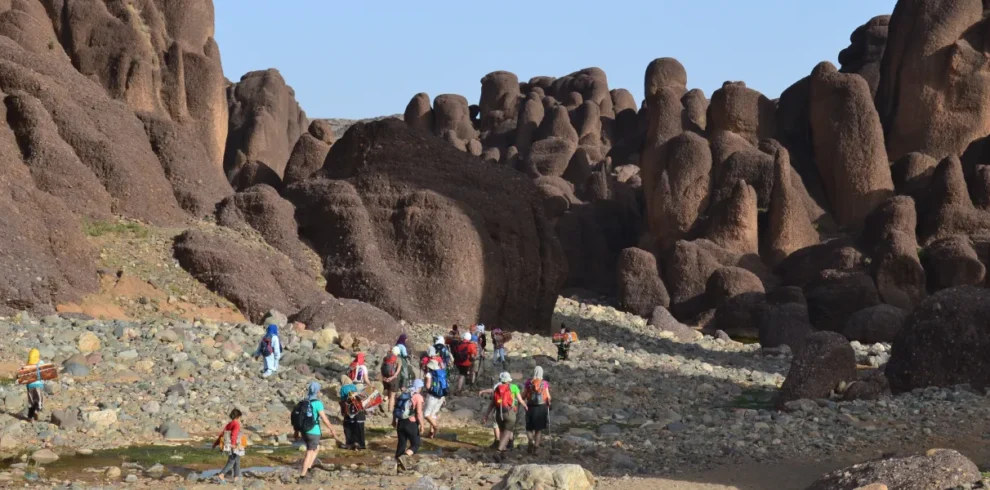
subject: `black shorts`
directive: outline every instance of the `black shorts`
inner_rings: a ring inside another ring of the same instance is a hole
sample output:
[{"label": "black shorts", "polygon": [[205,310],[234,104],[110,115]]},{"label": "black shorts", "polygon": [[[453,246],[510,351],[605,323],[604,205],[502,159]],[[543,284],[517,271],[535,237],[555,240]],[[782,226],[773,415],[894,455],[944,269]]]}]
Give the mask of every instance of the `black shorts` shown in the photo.
[{"label": "black shorts", "polygon": [[526,431],[542,431],[547,430],[549,423],[549,405],[543,404],[545,405],[530,405],[529,409],[526,413]]},{"label": "black shorts", "polygon": [[457,366],[458,371],[462,376],[466,376],[470,374],[472,371],[472,366]]},{"label": "black shorts", "polygon": [[314,451],[319,449],[319,444],[321,439],[321,435],[307,434],[303,434],[302,438],[308,451]]}]

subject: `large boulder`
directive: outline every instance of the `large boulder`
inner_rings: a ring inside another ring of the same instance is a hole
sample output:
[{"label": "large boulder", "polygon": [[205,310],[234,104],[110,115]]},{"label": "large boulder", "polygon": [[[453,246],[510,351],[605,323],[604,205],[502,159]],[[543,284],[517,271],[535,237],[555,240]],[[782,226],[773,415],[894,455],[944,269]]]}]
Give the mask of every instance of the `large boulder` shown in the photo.
[{"label": "large boulder", "polygon": [[293,321],[305,324],[308,330],[320,330],[332,323],[337,332],[341,335],[348,333],[355,337],[363,337],[377,343],[391,344],[403,331],[403,327],[388,313],[376,307],[356,300],[337,298],[328,298],[318,302],[307,305],[289,319]]},{"label": "large boulder", "polygon": [[283,182],[286,186],[296,182],[303,181],[322,167],[328,152],[336,137],[330,124],[325,120],[314,120],[310,125],[308,131],[299,137],[289,157],[283,176]]},{"label": "large boulder", "polygon": [[227,98],[229,110],[229,131],[226,141],[223,167],[229,179],[238,172],[243,165],[249,162],[261,162],[271,169],[281,178],[296,142],[309,126],[308,118],[295,99],[295,93],[276,69],[250,72],[242,76],[239,82],[231,84],[227,89]]},{"label": "large boulder", "polygon": [[285,194],[296,206],[300,231],[323,259],[328,291],[336,296],[363,300],[407,321],[468,324],[480,321],[514,329],[545,332],[566,272],[562,250],[551,225],[543,213],[544,204],[533,182],[509,168],[485,165],[441,140],[392,119],[355,124],[331,149],[319,177],[289,187]]},{"label": "large boulder", "polygon": [[722,87],[713,93],[708,110],[707,122],[709,131],[719,130],[730,131],[741,136],[751,144],[756,145],[760,140],[773,137],[776,132],[776,108],[775,103],[757,91],[747,87],[744,82],[725,82]]},{"label": "large boulder", "polygon": [[637,204],[610,199],[572,206],[569,211],[558,219],[555,226],[556,233],[561,243],[568,265],[568,272],[565,287],[577,287],[608,295],[614,294],[616,290],[617,266],[619,255],[622,250],[638,245],[644,220]]},{"label": "large boulder", "polygon": [[731,195],[724,200],[711,207],[709,224],[705,233],[705,237],[727,250],[739,254],[759,254],[758,207],[758,199],[757,192],[744,180],[738,180],[734,186]]},{"label": "large boulder", "polygon": [[850,46],[841,51],[838,58],[841,65],[841,73],[857,73],[866,80],[871,90],[871,95],[875,96],[880,79],[880,66],[886,46],[890,15],[881,15],[873,18],[865,24],[854,30],[850,37]]},{"label": "large boulder", "polygon": [[889,22],[889,32],[880,72],[880,80],[876,96],[876,106],[883,124],[889,156],[894,162],[912,151],[919,151],[939,159],[951,155],[961,155],[970,143],[990,133],[990,106],[981,102],[990,98],[990,72],[985,61],[987,49],[983,41],[976,41],[971,34],[983,31],[987,25],[983,2],[976,0],[966,0],[947,3],[937,0],[898,1]]},{"label": "large boulder", "polygon": [[696,340],[702,336],[700,332],[678,321],[665,307],[658,306],[654,309],[647,325],[655,327],[662,332],[668,332],[675,339],[682,342],[690,342]]},{"label": "large boulder", "polygon": [[866,216],[877,206],[893,194],[894,188],[889,169],[882,127],[865,80],[857,75],[840,73],[829,62],[823,62],[812,71],[810,93],[810,118],[815,158],[836,222],[842,226],[859,229]]},{"label": "large boulder", "polygon": [[896,196],[886,201],[867,217],[861,239],[862,245],[872,256],[871,269],[880,295],[884,302],[900,308],[909,310],[926,296],[926,274],[919,259],[918,246],[915,236],[917,221],[914,201],[909,196]]},{"label": "large boulder", "polygon": [[990,346],[990,293],[986,289],[969,286],[962,286],[943,290],[929,297],[912,311],[894,340],[891,359],[887,365],[886,372],[893,392],[897,393],[930,386],[946,387],[961,384],[968,384],[980,390],[990,385],[990,362],[984,354]]},{"label": "large boulder", "polygon": [[[765,255],[769,264],[776,266],[797,250],[817,244],[819,240],[819,234],[810,218],[800,193],[793,183],[792,179],[790,157],[786,149],[780,148],[774,153],[774,176],[772,194],[768,211],[769,219],[766,236]],[[800,176],[795,175],[798,181],[800,181]]]},{"label": "large boulder", "polygon": [[231,233],[211,232],[194,229],[185,232],[175,239],[174,254],[179,264],[193,276],[213,291],[233,302],[252,321],[261,322],[268,311],[274,309],[287,312],[296,312],[305,305],[325,299],[327,295],[318,286],[314,275],[298,268],[289,258],[262,245],[249,243]]},{"label": "large boulder", "polygon": [[717,308],[733,297],[748,293],[765,293],[765,288],[760,278],[750,271],[739,267],[722,267],[712,273],[706,283],[705,293],[709,306]]},{"label": "large boulder", "polygon": [[803,349],[808,335],[814,331],[809,319],[807,305],[790,302],[781,304],[770,304],[758,311],[757,316],[757,332],[760,345],[765,348],[772,348],[787,344],[795,354]]},{"label": "large boulder", "polygon": [[884,343],[889,343],[893,341],[896,335],[903,325],[910,311],[886,304],[881,304],[860,310],[849,317],[842,332],[848,339],[858,341],[865,344]]},{"label": "large boulder", "polygon": [[617,268],[617,282],[618,302],[621,310],[646,318],[652,313],[657,306],[669,307],[670,299],[663,283],[660,278],[655,256],[649,252],[636,248],[627,248],[620,253]]},{"label": "large boulder", "polygon": [[595,480],[591,473],[580,466],[572,464],[562,465],[545,465],[527,464],[513,467],[498,484],[494,485],[493,490],[592,490],[595,485]]},{"label": "large boulder", "polygon": [[826,475],[811,485],[807,490],[855,490],[879,485],[883,488],[902,490],[921,490],[967,488],[981,480],[982,476],[976,464],[955,450],[947,449],[933,449],[923,454],[887,459],[880,459],[840,469]]},{"label": "large boulder", "polygon": [[218,224],[242,231],[251,230],[257,231],[267,243],[290,258],[299,265],[305,260],[305,247],[299,240],[294,216],[295,208],[291,203],[280,197],[277,191],[270,186],[262,184],[236,194],[219,203],[216,208],[216,217]]},{"label": "large boulder", "polygon": [[788,402],[803,399],[818,399],[825,398],[843,382],[851,382],[857,379],[856,361],[855,354],[847,339],[840,334],[833,332],[816,332],[805,336],[805,344],[792,360],[790,368],[777,400],[777,405],[781,407]]},{"label": "large boulder", "polygon": [[821,271],[819,278],[808,285],[805,289],[805,293],[808,304],[810,320],[817,329],[838,332],[842,331],[850,317],[856,312],[880,304],[879,296],[873,280],[869,275],[859,272],[848,272],[832,270]]},{"label": "large boulder", "polygon": [[983,284],[986,274],[986,267],[980,260],[969,237],[963,234],[936,240],[919,252],[926,274],[928,290],[933,292],[957,286],[970,285],[979,286]]},{"label": "large boulder", "polygon": [[699,217],[708,209],[710,198],[710,185],[712,162],[711,150],[706,139],[694,133],[685,132],[664,143],[652,158],[645,151],[641,161],[641,170],[649,230],[664,244],[670,244],[686,235],[695,228]]}]

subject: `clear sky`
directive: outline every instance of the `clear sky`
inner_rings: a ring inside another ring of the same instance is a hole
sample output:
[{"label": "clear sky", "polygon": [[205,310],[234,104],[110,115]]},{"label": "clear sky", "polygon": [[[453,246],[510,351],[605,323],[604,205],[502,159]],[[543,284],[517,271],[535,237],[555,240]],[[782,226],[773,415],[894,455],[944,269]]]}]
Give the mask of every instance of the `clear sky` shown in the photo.
[{"label": "clear sky", "polygon": [[414,93],[460,93],[477,104],[482,76],[494,70],[509,70],[525,80],[538,75],[561,76],[588,66],[601,67],[608,75],[610,88],[628,88],[639,101],[643,90],[643,72],[650,61],[659,57],[676,57],[687,67],[690,88],[701,88],[708,96],[726,80],[739,80],[773,98],[823,60],[836,61],[854,29],[876,15],[891,13],[896,0],[704,0],[682,1],[658,0],[564,0],[482,2],[476,0],[366,1],[328,0],[216,0],[216,33],[227,78],[235,81],[249,71],[274,67],[280,70],[311,118],[361,118],[401,113]]}]

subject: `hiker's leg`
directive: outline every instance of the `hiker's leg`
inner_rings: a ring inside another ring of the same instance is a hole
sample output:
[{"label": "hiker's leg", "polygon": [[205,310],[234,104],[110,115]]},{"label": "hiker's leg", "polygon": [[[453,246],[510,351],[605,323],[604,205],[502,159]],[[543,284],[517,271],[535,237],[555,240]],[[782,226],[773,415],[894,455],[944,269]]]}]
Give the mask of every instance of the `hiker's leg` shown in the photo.
[{"label": "hiker's leg", "polygon": [[239,480],[241,476],[240,455],[234,455],[234,459],[233,474],[235,480]]},{"label": "hiker's leg", "polygon": [[543,431],[535,431],[535,444],[538,449],[541,446],[542,440]]},{"label": "hiker's leg", "polygon": [[408,437],[405,426],[405,421],[400,420],[397,426],[397,430],[398,442],[395,457],[398,458],[403,455],[406,451],[408,441]]},{"label": "hiker's leg", "polygon": [[409,436],[412,443],[411,448],[405,452],[411,455],[418,453],[421,445],[420,428],[420,422],[413,423],[409,422],[409,429],[410,433]]},{"label": "hiker's leg", "polygon": [[366,415],[363,413],[357,417],[356,422],[356,437],[355,441],[359,449],[366,449],[365,432],[365,427]]},{"label": "hiker's leg", "polygon": [[509,442],[512,438],[512,432],[507,426],[504,431],[502,429],[501,439],[499,442],[499,448],[498,446],[499,451],[505,451],[507,448]]}]

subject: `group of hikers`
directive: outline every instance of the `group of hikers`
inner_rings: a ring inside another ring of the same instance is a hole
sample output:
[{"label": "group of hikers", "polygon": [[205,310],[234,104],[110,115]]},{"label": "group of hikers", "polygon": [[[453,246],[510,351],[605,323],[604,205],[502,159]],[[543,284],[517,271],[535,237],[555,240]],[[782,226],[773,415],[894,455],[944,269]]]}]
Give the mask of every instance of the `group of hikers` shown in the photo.
[{"label": "group of hikers", "polygon": [[[399,469],[406,470],[407,459],[419,452],[422,436],[429,426],[426,438],[435,438],[439,430],[439,414],[451,392],[448,381],[453,373],[458,373],[457,394],[463,393],[465,383],[474,386],[485,357],[487,342],[484,325],[480,324],[462,333],[456,324],[446,336],[436,336],[418,363],[423,376],[418,376],[409,355],[408,336],[402,333],[381,364],[382,395],[371,403],[365,398],[372,382],[364,353],[357,353],[341,381],[339,408],[344,434],[343,449],[366,450],[365,425],[368,409],[377,408],[386,414],[390,413],[398,438],[395,456]],[[543,369],[538,366],[522,388],[515,384],[509,372],[503,370],[493,388],[480,391],[477,395],[491,397],[482,422],[486,426],[493,413],[494,448],[503,453],[512,448],[519,410],[525,411],[525,427],[529,437],[528,452],[535,453],[541,445],[543,432],[549,428],[551,400],[550,386],[544,379]],[[316,461],[322,439],[327,432],[333,440],[339,439],[320,398],[322,386],[314,381],[308,384],[306,395],[293,409],[291,417],[295,440],[301,440],[306,449],[300,476],[306,477]],[[228,472],[237,480],[240,476],[240,461],[248,441],[240,434],[243,414],[235,408],[212,447],[221,447],[229,459],[217,477],[223,483]],[[253,356],[263,359],[262,378],[270,377],[278,371],[282,350],[277,325],[269,325]],[[511,336],[497,328],[491,331],[494,365],[508,368],[507,343]],[[45,383],[39,376],[37,380],[27,384],[29,405],[28,418],[37,421],[41,410]],[[559,334],[553,337],[558,350],[557,360],[567,360],[572,338],[563,324]],[[24,369],[42,366],[39,349],[31,349]]]}]

